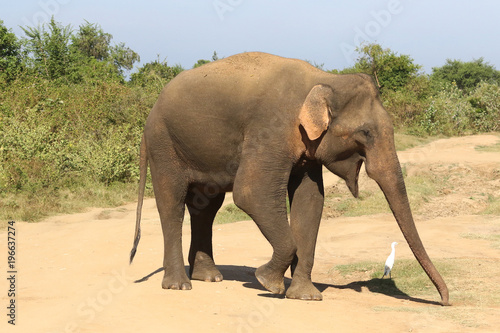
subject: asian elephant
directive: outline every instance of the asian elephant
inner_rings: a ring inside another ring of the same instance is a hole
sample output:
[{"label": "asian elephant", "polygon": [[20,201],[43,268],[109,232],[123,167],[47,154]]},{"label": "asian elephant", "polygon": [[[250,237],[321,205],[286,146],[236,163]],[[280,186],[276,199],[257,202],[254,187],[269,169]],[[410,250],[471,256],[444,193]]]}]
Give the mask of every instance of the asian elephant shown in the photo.
[{"label": "asian elephant", "polygon": [[[292,282],[285,295],[290,299],[322,300],[322,296],[311,280],[316,241],[324,202],[322,166],[342,178],[354,196],[358,196],[358,175],[363,161],[368,175],[378,183],[386,198],[403,234],[416,258],[440,293],[442,304],[448,304],[449,299],[447,286],[426,253],[415,226],[409,204],[404,181],[394,144],[393,127],[389,116],[383,107],[377,89],[368,75],[336,75],[324,72],[303,61],[254,52],[235,55],[183,72],[165,86],[147,119],[141,144],[139,198],[134,244],[130,259],[134,257],[140,237],[140,219],[148,161],[164,237],[164,275],[161,286],[167,289],[191,289],[191,283],[185,271],[181,243],[181,234],[185,205],[191,216],[191,245],[188,258],[191,278],[209,281],[222,281],[222,276],[214,264],[212,250],[212,222],[224,199],[225,192],[232,191],[234,203],[252,218],[273,248],[272,260],[255,270],[257,279],[270,293],[285,294],[284,273],[292,265]],[[288,193],[290,204],[290,224],[287,216],[286,199]]]}]

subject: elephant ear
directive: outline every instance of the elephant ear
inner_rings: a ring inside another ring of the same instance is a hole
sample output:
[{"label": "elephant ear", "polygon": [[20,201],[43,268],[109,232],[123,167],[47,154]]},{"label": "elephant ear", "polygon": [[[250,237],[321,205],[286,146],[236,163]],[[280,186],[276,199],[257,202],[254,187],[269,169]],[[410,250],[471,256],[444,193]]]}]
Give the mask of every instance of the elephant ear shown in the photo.
[{"label": "elephant ear", "polygon": [[299,116],[299,120],[305,131],[309,139],[313,141],[319,138],[328,128],[330,122],[331,112],[331,107],[328,101],[331,101],[333,96],[333,89],[329,86],[320,84],[313,87],[308,94],[301,108]]}]

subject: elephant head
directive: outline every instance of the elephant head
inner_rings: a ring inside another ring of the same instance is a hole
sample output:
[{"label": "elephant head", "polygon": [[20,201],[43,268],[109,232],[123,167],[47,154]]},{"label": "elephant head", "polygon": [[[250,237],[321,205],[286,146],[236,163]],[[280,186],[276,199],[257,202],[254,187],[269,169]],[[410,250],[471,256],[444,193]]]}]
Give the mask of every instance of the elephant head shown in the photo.
[{"label": "elephant head", "polygon": [[363,162],[369,177],[376,181],[383,192],[397,222],[414,255],[437,289],[440,294],[443,306],[449,304],[448,288],[427,254],[417,231],[412,215],[401,169],[394,143],[394,134],[391,119],[381,103],[378,91],[369,76],[355,75],[343,78],[341,85],[337,76],[332,84],[316,85],[310,91],[300,111],[300,121],[303,141],[306,147],[307,155],[318,160],[329,170],[345,180],[353,196],[358,197],[358,175]]}]

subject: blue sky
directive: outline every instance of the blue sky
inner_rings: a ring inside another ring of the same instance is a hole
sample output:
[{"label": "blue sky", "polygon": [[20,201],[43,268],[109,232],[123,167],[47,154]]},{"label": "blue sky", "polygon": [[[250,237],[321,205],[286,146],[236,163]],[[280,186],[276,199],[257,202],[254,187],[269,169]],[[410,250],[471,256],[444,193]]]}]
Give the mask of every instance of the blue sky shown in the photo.
[{"label": "blue sky", "polygon": [[283,56],[309,60],[318,64],[324,64],[324,69],[340,69],[350,66],[356,58],[353,48],[363,41],[376,42],[401,54],[409,54],[428,74],[435,66],[442,66],[448,58],[468,61],[482,57],[500,71],[500,2],[481,0],[471,1],[433,0],[354,0],[350,1],[330,0],[307,1],[291,0],[164,0],[142,1],[120,0],[34,0],[12,1],[1,0],[0,9],[0,19],[19,36],[24,35],[19,26],[36,26],[41,23],[47,23],[52,15],[64,25],[71,24],[75,29],[86,21],[100,24],[104,31],[113,35],[113,43],[123,42],[140,55],[142,64],[156,59],[158,55],[172,65],[180,64],[185,68],[191,68],[198,59],[210,59],[215,50],[222,57],[246,51],[263,51]]}]

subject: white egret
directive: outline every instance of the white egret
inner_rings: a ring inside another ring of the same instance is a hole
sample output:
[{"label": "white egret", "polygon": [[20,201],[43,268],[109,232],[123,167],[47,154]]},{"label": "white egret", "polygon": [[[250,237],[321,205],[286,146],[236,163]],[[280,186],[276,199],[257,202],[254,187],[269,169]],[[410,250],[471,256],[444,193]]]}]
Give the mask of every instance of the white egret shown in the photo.
[{"label": "white egret", "polygon": [[389,275],[390,279],[392,279],[391,272],[392,268],[394,264],[395,256],[395,247],[398,243],[397,242],[393,242],[391,245],[392,250],[385,263],[385,267],[383,276],[382,277]]}]

